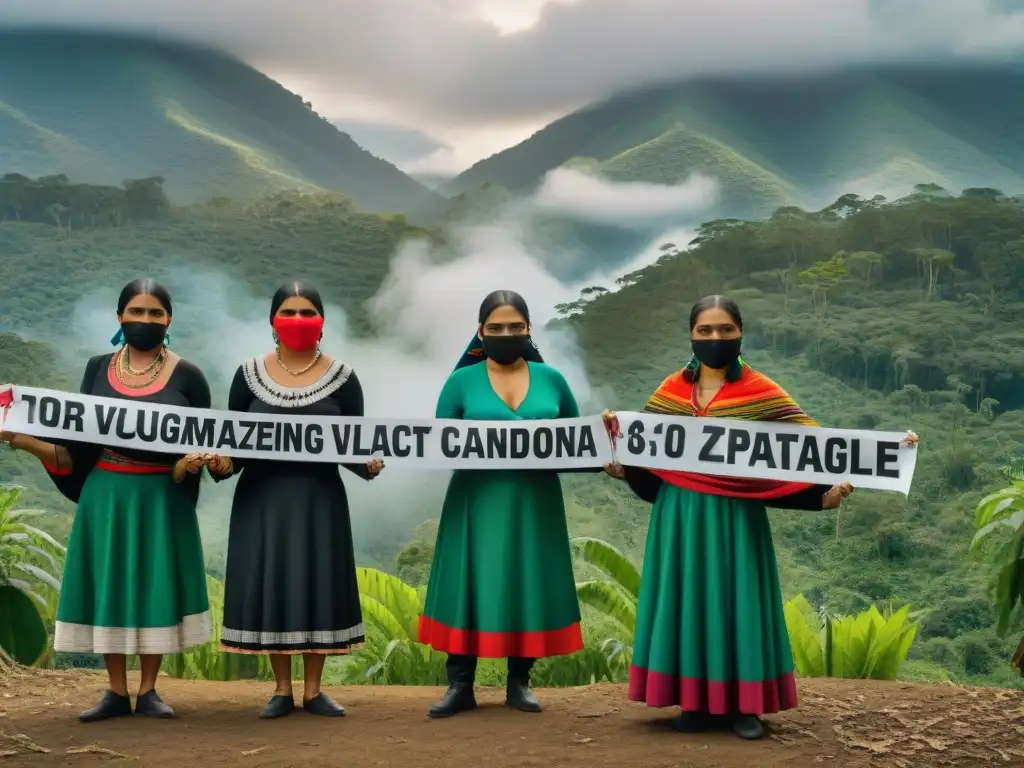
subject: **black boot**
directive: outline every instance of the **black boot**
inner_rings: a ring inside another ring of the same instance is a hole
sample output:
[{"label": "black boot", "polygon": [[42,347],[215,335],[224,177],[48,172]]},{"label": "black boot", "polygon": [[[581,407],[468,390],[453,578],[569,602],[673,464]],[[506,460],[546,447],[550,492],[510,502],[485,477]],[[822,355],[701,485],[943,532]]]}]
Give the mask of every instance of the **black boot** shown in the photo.
[{"label": "black boot", "polygon": [[473,689],[477,659],[473,656],[449,654],[446,665],[449,682],[449,686],[441,699],[430,707],[429,714],[430,718],[441,718],[453,716],[458,713],[475,709],[477,705]]},{"label": "black boot", "polygon": [[525,712],[540,712],[542,707],[539,701],[530,689],[529,684],[530,672],[535,660],[531,658],[512,657],[508,658],[508,673],[506,705]]},{"label": "black boot", "polygon": [[673,723],[673,727],[677,730],[684,733],[695,733],[710,730],[711,720],[705,713],[694,711],[682,711]]},{"label": "black boot", "polygon": [[81,722],[95,722],[121,716],[132,715],[131,700],[129,696],[121,696],[108,689],[97,705],[90,709],[80,713],[79,718]]},{"label": "black boot", "polygon": [[735,734],[744,739],[751,740],[761,739],[766,734],[761,719],[753,715],[736,715],[733,721],[732,727]]},{"label": "black boot", "polygon": [[173,718],[175,714],[172,708],[162,701],[155,689],[137,697],[135,709],[135,713],[157,718]]}]

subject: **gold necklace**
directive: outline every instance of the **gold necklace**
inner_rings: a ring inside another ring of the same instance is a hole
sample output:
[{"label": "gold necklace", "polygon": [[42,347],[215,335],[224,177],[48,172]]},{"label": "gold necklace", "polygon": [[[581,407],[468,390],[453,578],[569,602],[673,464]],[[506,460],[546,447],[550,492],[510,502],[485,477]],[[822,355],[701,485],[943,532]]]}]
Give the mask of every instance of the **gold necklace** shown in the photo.
[{"label": "gold necklace", "polygon": [[114,367],[116,380],[123,386],[129,389],[138,390],[144,389],[150,386],[155,382],[162,372],[164,365],[165,357],[162,351],[158,355],[155,362],[159,363],[149,378],[144,382],[140,384],[126,382],[124,376],[124,351],[123,349],[111,363]]},{"label": "gold necklace", "polygon": [[287,373],[293,376],[300,376],[306,373],[314,367],[322,356],[321,351],[318,346],[313,359],[307,366],[299,370],[294,370],[290,369],[283,363],[280,351],[280,347],[278,347],[276,351],[276,359],[279,366]]},{"label": "gold necklace", "polygon": [[136,370],[131,367],[130,358],[130,348],[126,345],[123,349],[123,362],[124,370],[131,375],[136,376],[141,376],[151,371],[162,360],[164,353],[163,348],[160,349],[149,365],[142,369]]}]

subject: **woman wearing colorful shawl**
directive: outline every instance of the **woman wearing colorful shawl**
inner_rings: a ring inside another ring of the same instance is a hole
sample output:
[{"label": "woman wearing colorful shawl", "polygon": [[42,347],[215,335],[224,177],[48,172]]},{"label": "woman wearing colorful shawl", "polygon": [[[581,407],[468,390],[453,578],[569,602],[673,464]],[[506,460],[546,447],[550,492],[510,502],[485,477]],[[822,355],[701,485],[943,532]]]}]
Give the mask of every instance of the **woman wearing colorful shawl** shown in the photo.
[{"label": "woman wearing colorful shawl", "polygon": [[[761,715],[797,707],[793,660],[784,615],[776,561],[766,507],[813,510],[836,508],[854,489],[847,483],[831,487],[801,483],[734,478],[616,466],[615,471],[640,498],[653,503],[642,574],[628,698],[656,707],[678,706],[683,710],[675,726],[682,731],[698,731],[726,722],[743,739],[759,739],[764,733]],[[785,422],[818,426],[778,385],[740,360],[742,320],[738,306],[725,296],[709,296],[698,302],[689,314],[693,357],[684,369],[668,377],[648,401],[645,411],[667,415]],[[603,414],[612,437],[621,437],[613,412]]]},{"label": "woman wearing colorful shawl", "polygon": [[[458,470],[453,473],[444,502],[423,613],[419,626],[419,641],[448,654],[447,669],[450,684],[443,698],[430,708],[430,717],[447,717],[476,707],[473,685],[478,657],[508,659],[507,704],[523,711],[538,712],[542,707],[529,688],[529,674],[536,658],[570,654],[584,647],[560,480],[557,472],[532,470]],[[560,372],[545,364],[531,339],[529,310],[519,293],[497,290],[480,305],[478,331],[441,392],[436,410],[437,419],[510,420],[578,418],[578,404]]]}]

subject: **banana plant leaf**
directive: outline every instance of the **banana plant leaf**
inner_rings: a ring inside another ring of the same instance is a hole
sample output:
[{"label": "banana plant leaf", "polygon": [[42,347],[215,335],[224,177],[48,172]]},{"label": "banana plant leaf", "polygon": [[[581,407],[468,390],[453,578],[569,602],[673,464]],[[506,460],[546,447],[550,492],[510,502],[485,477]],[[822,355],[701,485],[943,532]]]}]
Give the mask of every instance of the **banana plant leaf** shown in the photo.
[{"label": "banana plant leaf", "polygon": [[14,661],[26,666],[32,665],[43,655],[47,645],[47,633],[45,625],[32,600],[16,588],[8,584],[0,586],[0,646]]}]

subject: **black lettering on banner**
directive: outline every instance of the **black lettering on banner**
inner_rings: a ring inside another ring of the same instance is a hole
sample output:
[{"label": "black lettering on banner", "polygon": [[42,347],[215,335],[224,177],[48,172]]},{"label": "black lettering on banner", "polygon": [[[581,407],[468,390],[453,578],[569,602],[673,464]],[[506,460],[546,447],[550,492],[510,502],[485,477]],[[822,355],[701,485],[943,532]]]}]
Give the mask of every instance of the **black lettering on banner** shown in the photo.
[{"label": "black lettering on banner", "polygon": [[711,425],[705,425],[703,429],[703,433],[708,436],[703,445],[699,453],[699,460],[704,461],[721,463],[725,461],[725,457],[718,455],[713,455],[711,452],[718,440],[724,435],[726,430],[722,427]]},{"label": "black lettering on banner", "polygon": [[746,429],[733,427],[729,429],[727,448],[727,464],[732,465],[736,465],[736,455],[745,452],[750,446],[751,441],[750,436]]},{"label": "black lettering on banner", "polygon": [[516,459],[522,459],[527,457],[530,452],[530,433],[528,429],[522,428],[511,428],[509,431],[511,446],[509,454],[509,458]]},{"label": "black lettering on banner", "polygon": [[39,420],[42,425],[49,428],[57,427],[60,423],[61,419],[61,401],[55,397],[45,396],[41,398],[39,405]]},{"label": "black lettering on banner", "polygon": [[459,457],[459,450],[456,443],[453,446],[453,442],[459,439],[459,428],[452,426],[447,426],[442,429],[441,436],[441,449],[444,456],[450,459],[455,459]]},{"label": "black lettering on banner", "polygon": [[304,430],[302,424],[293,422],[285,422],[281,424],[281,432],[278,450],[283,452],[302,453],[303,447],[303,438]]},{"label": "black lettering on banner", "polygon": [[379,424],[375,427],[372,445],[372,451],[373,455],[378,456],[390,457],[394,455],[391,450],[387,425]]},{"label": "black lettering on banner", "polygon": [[411,429],[416,438],[416,458],[425,458],[425,437],[430,434],[432,427],[428,426],[416,426]]},{"label": "black lettering on banner", "polygon": [[259,422],[244,420],[240,420],[237,425],[244,430],[241,438],[238,442],[238,448],[244,450],[255,450],[255,446],[253,443],[253,437]]},{"label": "black lettering on banner", "polygon": [[580,429],[580,435],[576,455],[580,457],[587,455],[591,457],[596,457],[597,453],[595,437],[593,433],[593,429],[588,425],[582,425]]},{"label": "black lettering on banner", "polygon": [[468,458],[473,457],[482,459],[485,457],[483,440],[480,434],[479,428],[470,426],[466,428],[466,439],[464,448],[461,455],[462,458]]},{"label": "black lettering on banner", "polygon": [[665,453],[668,458],[675,459],[681,458],[685,451],[685,430],[682,425],[676,424],[670,424],[666,426],[665,435]]},{"label": "black lettering on banner", "polygon": [[220,450],[225,448],[234,449],[238,448],[235,437],[234,428],[234,422],[230,419],[226,419],[222,424],[220,434],[215,445],[215,450]]},{"label": "black lettering on banner", "polygon": [[319,455],[323,449],[323,434],[321,425],[316,423],[306,424],[303,436],[303,446],[306,453],[313,455]]},{"label": "black lettering on banner", "polygon": [[201,418],[194,416],[186,415],[185,420],[184,431],[181,437],[181,443],[188,446],[203,447],[212,445],[214,441],[214,436],[215,420],[211,418]]},{"label": "black lettering on banner", "polygon": [[173,413],[166,413],[161,417],[160,434],[160,438],[162,442],[176,444],[178,443],[180,435],[180,415]]},{"label": "black lettering on banner", "polygon": [[753,440],[753,445],[749,461],[748,466],[753,467],[759,463],[763,463],[766,468],[775,469],[776,465],[775,459],[771,448],[770,435],[762,432],[755,432]]},{"label": "black lettering on banner", "polygon": [[490,427],[486,429],[487,455],[488,459],[503,459],[507,458],[508,444],[508,433],[506,429],[498,427]]},{"label": "black lettering on banner", "polygon": [[141,410],[137,414],[136,433],[140,440],[147,442],[153,442],[157,439],[159,428],[159,412],[155,411]]},{"label": "black lettering on banner", "polygon": [[109,434],[113,425],[113,421],[116,414],[117,409],[108,407],[101,404],[95,404],[95,408],[97,419],[98,430],[101,435],[105,436]]},{"label": "black lettering on banner", "polygon": [[34,395],[19,393],[20,400],[28,404],[28,414],[27,421],[30,425],[35,423],[37,399]]},{"label": "black lettering on banner", "polygon": [[851,474],[858,475],[870,475],[874,472],[871,467],[865,467],[861,466],[861,441],[858,439],[854,439],[851,444],[850,469]]},{"label": "black lettering on banner", "polygon": [[411,428],[407,425],[395,425],[392,434],[392,454],[401,458],[408,457],[412,449],[407,446],[403,446],[401,442],[401,438],[411,436],[412,432]]},{"label": "black lettering on banner", "polygon": [[550,457],[554,448],[554,437],[551,429],[546,427],[539,427],[534,431],[533,440],[533,453],[537,458],[546,459]]},{"label": "black lettering on banner", "polygon": [[64,406],[64,416],[62,428],[65,430],[73,430],[80,433],[84,431],[84,419],[85,405],[79,401],[71,400],[67,400]]},{"label": "black lettering on banner", "polygon": [[575,426],[559,426],[554,429],[556,447],[555,448],[555,455],[558,457],[566,456],[571,457],[575,456]]},{"label": "black lettering on banner", "polygon": [[351,426],[347,424],[343,426],[336,424],[332,424],[331,429],[337,453],[342,456],[346,456],[350,435]]},{"label": "black lettering on banner", "polygon": [[877,457],[875,470],[877,476],[882,477],[899,478],[900,473],[898,468],[888,468],[887,465],[898,461],[899,443],[890,441],[878,441],[876,448],[876,453]]},{"label": "black lettering on banner", "polygon": [[627,450],[632,454],[638,456],[643,454],[645,448],[644,433],[644,424],[638,420],[631,423],[627,430],[628,439],[627,442]]},{"label": "black lettering on banner", "polygon": [[798,436],[793,434],[783,433],[775,433],[775,441],[781,445],[781,469],[789,471],[791,467],[791,454],[790,449],[793,444],[797,442]]},{"label": "black lettering on banner", "polygon": [[372,455],[372,449],[369,449],[363,446],[362,441],[362,432],[361,425],[356,424],[354,428],[354,444],[352,453],[356,456],[363,456],[368,457]]},{"label": "black lettering on banner", "polygon": [[813,435],[807,435],[803,436],[803,443],[795,471],[801,472],[806,471],[808,465],[812,465],[814,470],[819,473],[823,473],[823,469],[816,439]]},{"label": "black lettering on banner", "polygon": [[128,411],[124,408],[117,408],[117,414],[115,432],[116,436],[124,440],[133,440],[136,436],[134,429],[129,432],[126,422],[128,418]]},{"label": "black lettering on banner", "polygon": [[845,439],[840,437],[831,437],[826,439],[825,448],[825,466],[828,472],[842,475],[847,473],[847,443]]},{"label": "black lettering on banner", "polygon": [[268,452],[273,450],[273,422],[259,422],[257,428],[257,450],[263,452]]}]

